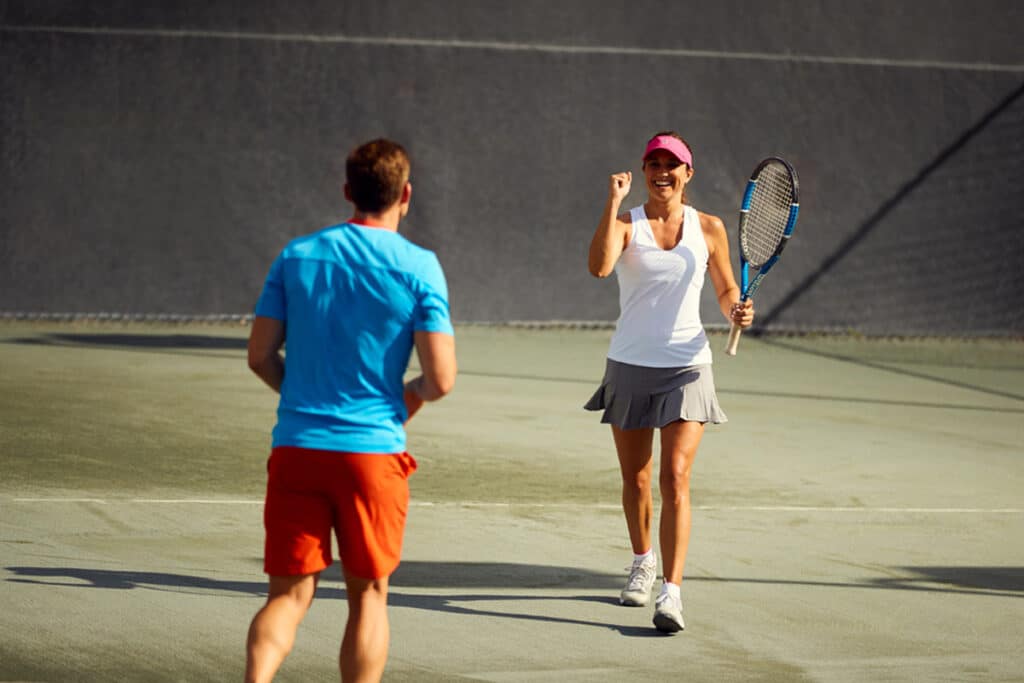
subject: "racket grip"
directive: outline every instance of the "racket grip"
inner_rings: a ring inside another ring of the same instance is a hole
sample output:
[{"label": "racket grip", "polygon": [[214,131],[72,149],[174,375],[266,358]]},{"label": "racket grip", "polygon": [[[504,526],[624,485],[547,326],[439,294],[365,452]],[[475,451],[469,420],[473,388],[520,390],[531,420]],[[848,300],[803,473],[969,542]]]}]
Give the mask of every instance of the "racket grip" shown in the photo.
[{"label": "racket grip", "polygon": [[732,321],[728,341],[725,351],[726,355],[735,356],[736,354],[742,328],[736,323]]}]

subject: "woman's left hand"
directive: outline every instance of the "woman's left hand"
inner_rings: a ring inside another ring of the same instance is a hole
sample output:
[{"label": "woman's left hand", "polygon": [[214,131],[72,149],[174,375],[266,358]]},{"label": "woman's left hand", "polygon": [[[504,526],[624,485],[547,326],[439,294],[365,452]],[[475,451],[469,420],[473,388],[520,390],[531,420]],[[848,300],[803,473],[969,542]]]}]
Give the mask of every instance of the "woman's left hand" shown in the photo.
[{"label": "woman's left hand", "polygon": [[754,317],[753,301],[748,299],[747,301],[739,301],[733,304],[730,310],[730,321],[737,324],[742,328],[747,328],[752,325]]}]

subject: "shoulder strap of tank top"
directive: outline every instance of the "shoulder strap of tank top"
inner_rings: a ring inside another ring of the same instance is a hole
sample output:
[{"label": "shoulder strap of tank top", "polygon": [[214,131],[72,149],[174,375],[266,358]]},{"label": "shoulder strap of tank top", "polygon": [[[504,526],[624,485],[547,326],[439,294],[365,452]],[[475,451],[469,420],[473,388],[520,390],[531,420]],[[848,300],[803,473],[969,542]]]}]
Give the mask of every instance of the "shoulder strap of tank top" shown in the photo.
[{"label": "shoulder strap of tank top", "polygon": [[654,238],[650,233],[650,229],[645,210],[643,205],[632,208],[630,212],[631,218],[631,231],[630,242],[638,240],[638,231],[644,235],[648,240]]},{"label": "shoulder strap of tank top", "polygon": [[689,205],[684,205],[684,223],[682,240],[691,250],[695,250],[699,254],[703,254],[706,260],[709,255],[707,244],[703,232],[698,211],[693,207]]}]

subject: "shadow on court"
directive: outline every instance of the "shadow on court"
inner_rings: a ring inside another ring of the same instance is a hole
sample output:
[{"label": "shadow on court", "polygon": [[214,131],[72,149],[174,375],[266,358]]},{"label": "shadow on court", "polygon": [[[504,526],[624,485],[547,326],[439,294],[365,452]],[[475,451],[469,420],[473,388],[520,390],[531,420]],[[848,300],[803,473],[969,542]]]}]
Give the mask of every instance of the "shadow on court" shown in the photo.
[{"label": "shadow on court", "polygon": [[[629,637],[657,637],[661,635],[649,628],[499,609],[483,609],[469,605],[495,603],[520,605],[559,602],[587,602],[603,604],[618,604],[611,586],[619,587],[621,577],[560,567],[550,567],[504,563],[457,563],[407,562],[392,576],[389,606],[456,614],[588,626],[615,630]],[[17,577],[7,579],[10,583],[33,584],[57,587],[127,590],[138,589],[209,595],[213,597],[266,597],[266,582],[235,581],[172,573],[79,568],[7,567]],[[572,589],[600,589],[600,595],[573,595],[539,596],[535,594],[457,594],[429,595],[400,593],[400,588],[492,588],[496,589],[554,587]],[[346,590],[327,577],[318,584],[316,595],[317,600],[346,600]]]},{"label": "shadow on court", "polygon": [[[564,616],[557,604],[584,603],[617,606],[616,594],[622,577],[561,567],[505,563],[406,562],[393,577],[389,606],[476,618],[509,619],[522,623],[553,624],[592,627],[630,638],[662,638],[666,636],[645,625]],[[262,598],[267,594],[264,581],[233,581],[176,573],[78,568],[13,566],[5,568],[16,576],[7,582],[69,588],[88,588],[106,590],[146,590],[205,595],[215,598]],[[850,582],[834,582],[720,577],[691,577],[686,580],[707,583],[759,584],[840,589],[856,588],[1017,598],[1024,598],[1024,567],[904,567],[911,577]],[[345,601],[347,593],[337,580],[327,578],[318,585],[317,600]],[[505,591],[431,594],[405,592],[401,589],[450,589],[487,587]],[[535,592],[509,593],[507,589],[535,589],[539,587],[555,587],[595,593],[539,595]]]},{"label": "shadow on court", "polygon": [[[978,590],[1001,591],[1008,597],[1024,597],[1024,567],[903,567],[905,571],[918,574],[920,578],[907,580],[903,579],[885,580],[884,583],[897,582],[903,587],[918,588],[917,583],[926,583],[943,584],[965,590]],[[1010,595],[1017,592],[1022,595]]]},{"label": "shadow on court", "polygon": [[185,334],[74,333],[51,333],[30,337],[23,337],[10,340],[11,343],[28,345],[81,346],[105,348],[172,349],[244,350],[247,346],[247,339],[243,337]]},{"label": "shadow on court", "polygon": [[[508,589],[513,588],[617,591],[620,587],[622,576],[565,567],[493,562],[440,562],[404,561],[390,578],[391,588],[484,589]],[[109,589],[160,588],[198,589],[230,593],[234,592],[256,595],[266,595],[266,581],[242,582],[171,573],[126,571],[103,569],[13,566],[5,569],[17,576],[6,580],[16,583],[44,583],[55,586],[86,587]],[[344,598],[344,589],[330,588],[327,584],[339,582],[337,565],[326,570],[318,590],[318,597]]]},{"label": "shadow on court", "polygon": [[[392,594],[390,602],[394,606],[460,612],[468,610],[451,607],[451,602],[498,600],[502,601],[571,600],[614,604],[616,593],[621,586],[621,576],[562,567],[506,563],[407,561],[391,576],[391,589],[522,589],[600,590],[602,594],[593,596],[552,597],[532,595],[455,595],[433,596]],[[759,584],[829,588],[855,588],[998,596],[1024,598],[1024,567],[910,566],[895,568],[912,576],[849,582],[697,576],[687,577],[686,582]],[[237,593],[252,596],[266,596],[266,582],[222,580],[184,574],[97,569],[12,566],[4,568],[16,576],[7,582],[69,587],[127,590],[135,589],[170,590],[186,593],[198,591],[226,595]],[[318,599],[346,599],[344,587],[331,586],[339,580],[324,576],[317,590]],[[499,616],[517,616],[509,613],[494,613]]]}]

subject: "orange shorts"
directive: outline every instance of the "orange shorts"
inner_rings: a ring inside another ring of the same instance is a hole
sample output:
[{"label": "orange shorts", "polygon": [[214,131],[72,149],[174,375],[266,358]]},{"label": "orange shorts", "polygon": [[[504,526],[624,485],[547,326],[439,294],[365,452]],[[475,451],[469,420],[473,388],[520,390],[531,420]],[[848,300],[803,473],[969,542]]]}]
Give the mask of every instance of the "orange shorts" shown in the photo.
[{"label": "orange shorts", "polygon": [[416,468],[416,462],[409,453],[385,454],[348,453],[281,446],[273,449],[268,462],[268,484],[264,511],[265,541],[264,571],[273,576],[304,575],[321,571],[332,563],[331,544],[332,529],[336,532],[341,562],[345,571],[357,577],[372,579],[390,575],[399,564],[409,499],[408,477]]}]

